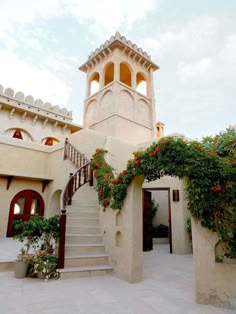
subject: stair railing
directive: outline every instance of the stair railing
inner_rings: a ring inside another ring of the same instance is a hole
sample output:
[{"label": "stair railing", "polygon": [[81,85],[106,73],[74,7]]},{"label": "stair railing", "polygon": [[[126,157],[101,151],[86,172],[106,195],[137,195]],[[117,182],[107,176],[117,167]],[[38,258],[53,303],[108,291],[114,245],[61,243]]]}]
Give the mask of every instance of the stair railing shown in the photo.
[{"label": "stair railing", "polygon": [[75,164],[80,166],[78,170],[74,174],[70,173],[69,179],[61,195],[60,202],[61,213],[60,220],[60,234],[58,254],[58,265],[60,269],[64,268],[65,244],[66,222],[66,209],[67,205],[71,205],[72,199],[73,196],[80,187],[87,183],[91,186],[93,186],[93,172],[91,166],[91,162],[72,145],[69,142],[66,138],[64,153],[64,159],[69,158]]},{"label": "stair railing", "polygon": [[66,138],[64,148],[64,160],[68,158],[70,160],[79,168],[88,163],[89,163],[89,159],[84,156],[84,154],[83,154],[68,141],[68,138]]}]

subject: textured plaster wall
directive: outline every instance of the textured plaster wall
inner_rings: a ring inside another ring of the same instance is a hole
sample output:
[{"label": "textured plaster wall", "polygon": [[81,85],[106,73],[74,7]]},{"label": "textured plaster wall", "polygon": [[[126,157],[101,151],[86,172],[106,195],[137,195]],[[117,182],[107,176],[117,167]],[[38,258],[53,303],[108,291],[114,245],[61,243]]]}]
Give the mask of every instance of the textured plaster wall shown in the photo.
[{"label": "textured plaster wall", "polygon": [[204,304],[209,304],[220,307],[236,309],[236,261],[233,263],[215,263],[215,247],[218,241],[216,234],[205,228],[201,227],[200,223],[196,220],[192,218],[192,227],[193,247],[195,270],[196,302]]},{"label": "textured plaster wall", "polygon": [[153,220],[153,224],[156,225],[163,224],[168,226],[169,225],[168,218],[169,220],[168,195],[168,191],[164,190],[160,190],[158,191],[152,191],[152,197],[159,206],[155,216],[154,216]]}]

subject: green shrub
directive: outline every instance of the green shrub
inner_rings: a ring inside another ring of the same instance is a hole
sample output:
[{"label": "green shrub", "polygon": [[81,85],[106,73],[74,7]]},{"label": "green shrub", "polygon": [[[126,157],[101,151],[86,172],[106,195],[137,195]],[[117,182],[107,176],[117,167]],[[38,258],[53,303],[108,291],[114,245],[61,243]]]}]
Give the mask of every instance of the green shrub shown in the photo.
[{"label": "green shrub", "polygon": [[152,237],[155,238],[164,238],[168,237],[169,231],[169,230],[168,226],[161,224],[160,225],[154,226],[152,228]]}]

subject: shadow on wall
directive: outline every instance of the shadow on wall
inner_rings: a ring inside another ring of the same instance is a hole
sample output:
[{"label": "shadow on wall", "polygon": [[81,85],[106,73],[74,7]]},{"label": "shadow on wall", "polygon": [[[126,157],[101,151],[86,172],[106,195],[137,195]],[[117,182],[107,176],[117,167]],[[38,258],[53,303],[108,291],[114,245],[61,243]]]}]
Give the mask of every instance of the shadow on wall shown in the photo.
[{"label": "shadow on wall", "polygon": [[60,215],[60,198],[62,191],[60,190],[58,190],[53,193],[50,201],[49,204],[48,210],[46,210],[46,216],[50,217],[56,215]]}]

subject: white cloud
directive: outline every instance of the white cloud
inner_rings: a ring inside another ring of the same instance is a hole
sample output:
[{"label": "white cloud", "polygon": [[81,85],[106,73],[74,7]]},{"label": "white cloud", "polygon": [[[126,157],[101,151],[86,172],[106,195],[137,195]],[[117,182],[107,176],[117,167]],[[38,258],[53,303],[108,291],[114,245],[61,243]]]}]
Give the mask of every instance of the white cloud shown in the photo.
[{"label": "white cloud", "polygon": [[35,66],[20,60],[17,56],[10,52],[5,52],[0,50],[1,86],[2,84],[5,88],[10,87],[17,91],[22,91],[25,95],[30,94],[35,98],[40,98],[44,101],[52,102],[53,100],[53,105],[57,104],[61,106],[66,106],[70,95],[71,89],[64,81],[59,79],[51,73],[45,69],[41,69]]},{"label": "white cloud", "polygon": [[135,21],[143,19],[146,15],[146,14],[154,9],[160,0],[147,0],[139,3],[135,0],[121,0],[117,1],[103,0],[91,0],[87,1],[81,0],[41,0],[39,3],[31,0],[9,0],[7,1],[2,1],[1,6],[1,23],[5,22],[5,23],[9,22],[21,24],[28,23],[35,23],[41,19],[45,20],[57,16],[63,16],[66,14],[73,16],[81,22],[89,21],[101,27],[118,28],[125,22],[127,27],[132,25]]},{"label": "white cloud", "polygon": [[226,40],[225,44],[219,54],[219,56],[222,61],[225,61],[236,64],[236,34],[232,34],[226,38]]},{"label": "white cloud", "polygon": [[14,0],[10,0],[6,1],[1,1],[1,23],[5,22],[17,24],[31,23],[37,21],[41,19],[45,19],[63,14],[63,8],[60,3],[60,0],[41,0],[40,3],[36,1],[28,0],[20,0],[22,1]]},{"label": "white cloud", "polygon": [[151,11],[155,8],[159,1],[151,0],[147,0],[142,2],[138,2],[138,4],[136,0],[121,0],[117,1],[103,0],[98,1],[96,0],[85,1],[71,0],[64,0],[63,3],[66,9],[70,14],[74,16],[81,22],[88,20],[93,24],[97,24],[97,27],[108,28],[110,32],[112,28],[118,30],[125,22],[127,28],[131,27],[135,21],[143,19],[147,13]]},{"label": "white cloud", "polygon": [[198,60],[191,63],[180,62],[178,65],[177,70],[177,74],[181,80],[185,80],[191,78],[199,78],[199,76],[202,76],[208,69],[211,62],[211,59],[209,58],[202,58]]},{"label": "white cloud", "polygon": [[172,58],[180,57],[188,60],[194,58],[198,58],[205,55],[209,52],[213,52],[215,47],[219,45],[218,38],[219,21],[215,18],[206,15],[192,18],[181,24],[177,24],[171,23],[164,28],[155,36],[142,38],[143,46],[147,49],[151,51],[156,51],[156,55],[164,57],[171,54]]},{"label": "white cloud", "polygon": [[72,70],[78,67],[79,61],[79,59],[71,56],[64,56],[59,54],[53,53],[49,55],[48,55],[42,60],[41,65],[42,66],[54,71],[60,71],[67,72]]}]

